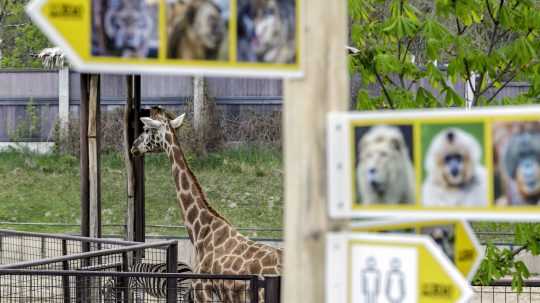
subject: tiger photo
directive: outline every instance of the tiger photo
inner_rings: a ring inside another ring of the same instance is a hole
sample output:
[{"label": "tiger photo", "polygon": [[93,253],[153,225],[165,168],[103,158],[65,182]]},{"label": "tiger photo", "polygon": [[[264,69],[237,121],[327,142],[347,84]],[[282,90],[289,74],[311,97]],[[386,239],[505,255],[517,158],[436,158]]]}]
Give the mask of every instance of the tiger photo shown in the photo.
[{"label": "tiger photo", "polygon": [[238,14],[237,18],[238,30],[237,60],[243,62],[255,62],[287,64],[296,62],[296,46],[297,42],[295,29],[296,27],[296,5],[295,0],[238,0]]},{"label": "tiger photo", "polygon": [[168,0],[167,11],[167,58],[172,59],[195,60],[207,60],[228,61],[228,2],[219,0]]},{"label": "tiger photo", "polygon": [[158,12],[159,8],[158,3],[154,0],[134,0],[128,1],[100,0],[92,1],[92,54],[95,56],[100,56],[130,58],[157,58],[159,49],[158,34]]}]

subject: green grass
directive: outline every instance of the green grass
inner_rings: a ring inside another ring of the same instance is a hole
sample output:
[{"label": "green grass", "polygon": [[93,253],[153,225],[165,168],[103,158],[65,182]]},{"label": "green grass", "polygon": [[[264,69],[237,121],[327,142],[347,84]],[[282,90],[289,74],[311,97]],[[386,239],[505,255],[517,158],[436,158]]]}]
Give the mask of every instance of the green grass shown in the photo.
[{"label": "green grass", "polygon": [[[198,158],[188,154],[188,161],[204,190],[211,205],[237,227],[281,228],[283,215],[283,177],[281,156],[280,151],[276,150],[251,147],[242,147],[209,154],[206,158]],[[79,224],[80,204],[79,177],[79,161],[76,157],[55,155],[36,155],[14,152],[0,153],[0,221],[17,222]],[[168,159],[162,154],[145,156],[145,173],[146,225],[179,225],[183,224],[177,202]],[[123,155],[113,153],[102,155],[102,221],[104,225],[124,224],[126,205],[126,184]],[[79,232],[78,226],[67,227],[15,226],[20,230],[51,232]],[[185,231],[181,229],[147,228],[147,234],[164,235],[185,235]],[[281,232],[243,232],[249,236],[256,237],[281,237]],[[121,227],[105,227],[104,234],[117,234],[121,232]],[[15,228],[11,225],[2,224],[0,228]]]}]

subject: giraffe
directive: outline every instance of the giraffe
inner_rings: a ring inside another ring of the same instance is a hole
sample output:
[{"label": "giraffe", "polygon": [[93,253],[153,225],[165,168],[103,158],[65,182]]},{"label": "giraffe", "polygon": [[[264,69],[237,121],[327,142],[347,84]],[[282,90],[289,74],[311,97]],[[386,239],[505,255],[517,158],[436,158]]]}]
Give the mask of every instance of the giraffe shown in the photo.
[{"label": "giraffe", "polygon": [[[197,263],[195,269],[195,273],[218,274],[253,275],[280,275],[282,266],[282,250],[270,246],[252,241],[238,232],[224,217],[211,207],[201,186],[189,166],[177,139],[175,132],[182,124],[185,114],[176,118],[173,114],[159,107],[153,107],[150,111],[150,117],[140,118],[144,125],[144,131],[134,142],[131,151],[134,155],[156,152],[166,152],[171,163],[171,169],[174,180],[178,202],[189,237],[195,249]],[[228,302],[233,303],[246,301],[245,289],[239,289],[239,283],[225,283],[227,289],[226,294],[219,294]],[[204,282],[200,282],[195,289],[205,289],[204,293],[197,290],[197,301],[210,300],[211,294]]]}]

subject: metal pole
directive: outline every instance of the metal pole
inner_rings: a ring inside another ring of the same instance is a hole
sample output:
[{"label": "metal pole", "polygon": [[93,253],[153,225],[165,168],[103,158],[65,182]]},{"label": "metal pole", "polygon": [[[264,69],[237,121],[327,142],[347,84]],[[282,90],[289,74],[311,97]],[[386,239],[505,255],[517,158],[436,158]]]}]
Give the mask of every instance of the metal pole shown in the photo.
[{"label": "metal pole", "polygon": [[253,276],[250,281],[251,299],[251,303],[259,303],[259,280],[257,276]]},{"label": "metal pole", "polygon": [[273,276],[275,277],[265,277],[265,298],[264,302],[267,303],[280,303],[281,279],[281,277],[277,276]]},{"label": "metal pole", "polygon": [[[64,298],[64,302],[68,303],[71,302],[70,285],[69,280],[70,276],[63,276],[62,279],[63,290]],[[68,254],[67,249],[67,242],[66,240],[62,240],[62,255],[64,256]],[[66,271],[69,270],[69,263],[68,261],[64,261],[63,263],[62,261],[62,269]]]},{"label": "metal pole", "polygon": [[[178,243],[174,243],[169,245],[167,249],[167,273],[177,273],[178,269]],[[177,296],[177,278],[167,278],[167,303],[175,303]]]}]

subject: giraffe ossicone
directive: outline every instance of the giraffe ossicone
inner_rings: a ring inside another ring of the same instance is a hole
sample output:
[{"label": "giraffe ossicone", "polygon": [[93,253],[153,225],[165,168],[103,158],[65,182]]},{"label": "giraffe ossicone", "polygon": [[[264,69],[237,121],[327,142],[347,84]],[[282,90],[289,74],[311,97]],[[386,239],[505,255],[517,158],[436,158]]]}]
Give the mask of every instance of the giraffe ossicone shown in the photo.
[{"label": "giraffe ossicone", "polygon": [[[210,206],[202,188],[189,166],[178,142],[175,132],[182,124],[185,115],[176,117],[171,113],[161,108],[154,107],[150,111],[150,117],[140,119],[144,124],[144,132],[133,142],[132,153],[136,155],[165,151],[171,163],[171,169],[174,180],[177,196],[177,200],[189,237],[195,248],[197,263],[194,270],[199,273],[219,274],[266,275],[280,275],[282,266],[282,250],[270,246],[255,242],[240,234],[226,219]],[[245,302],[240,299],[247,291],[237,283],[232,283],[224,296],[229,298],[229,302]]]}]

